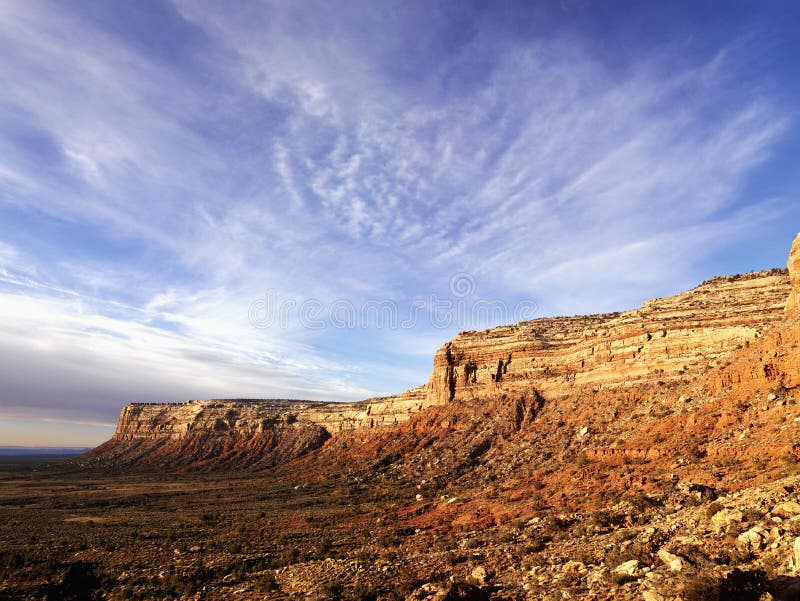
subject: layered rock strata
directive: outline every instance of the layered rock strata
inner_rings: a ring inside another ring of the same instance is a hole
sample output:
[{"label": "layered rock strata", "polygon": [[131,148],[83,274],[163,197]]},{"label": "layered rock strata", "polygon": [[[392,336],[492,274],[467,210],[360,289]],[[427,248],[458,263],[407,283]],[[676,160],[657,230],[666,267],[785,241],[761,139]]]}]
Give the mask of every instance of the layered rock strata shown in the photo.
[{"label": "layered rock strata", "polygon": [[181,403],[132,403],[122,409],[113,440],[126,440],[156,438],[182,439],[191,433],[201,431],[219,433],[257,434],[276,429],[296,429],[302,426],[314,425],[324,428],[331,434],[347,430],[393,426],[408,419],[428,405],[424,388],[420,387],[392,397],[379,398],[353,403],[344,403],[289,400],[194,400]]},{"label": "layered rock strata", "polygon": [[[661,449],[653,440],[667,441],[678,431],[709,457],[731,455],[765,441],[749,440],[746,432],[733,439],[731,428],[762,428],[775,450],[793,453],[795,429],[785,424],[760,426],[761,418],[742,409],[744,398],[767,398],[765,390],[791,389],[800,384],[800,235],[789,259],[789,268],[711,279],[690,291],[670,297],[650,300],[637,310],[579,317],[545,318],[494,329],[462,333],[437,351],[429,383],[399,395],[351,403],[279,400],[205,400],[160,404],[135,403],[123,408],[114,438],[88,456],[120,465],[146,465],[162,467],[270,467],[323,447],[354,457],[354,444],[361,444],[365,453],[375,446],[390,446],[408,434],[411,448],[421,430],[442,428],[440,434],[502,411],[516,402],[534,408],[526,419],[536,433],[537,446],[565,449],[564,432],[574,427],[586,458],[606,462],[649,460],[672,455],[684,442],[674,441]],[[333,446],[326,444],[331,437],[340,441]]]},{"label": "layered rock strata", "polygon": [[787,265],[790,273],[790,277],[791,291],[786,306],[786,312],[788,316],[798,317],[797,316],[800,305],[800,234],[798,234],[793,243],[790,253]]},{"label": "layered rock strata", "polygon": [[465,332],[443,345],[435,355],[433,371],[428,384],[428,400],[438,403],[505,392],[510,393],[533,386],[547,397],[569,394],[579,387],[608,388],[681,379],[711,367],[723,356],[762,336],[772,324],[782,319],[790,289],[789,277],[785,269],[712,279],[690,291],[670,297],[650,300],[639,309],[619,313],[574,317],[546,318],[479,332]]}]

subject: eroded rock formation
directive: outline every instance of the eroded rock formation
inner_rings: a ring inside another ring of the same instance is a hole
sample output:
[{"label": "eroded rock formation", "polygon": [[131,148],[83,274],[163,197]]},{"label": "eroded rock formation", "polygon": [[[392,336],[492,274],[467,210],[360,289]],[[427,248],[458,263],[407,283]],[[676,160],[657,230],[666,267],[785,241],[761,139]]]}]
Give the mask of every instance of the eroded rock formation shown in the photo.
[{"label": "eroded rock formation", "polygon": [[641,308],[622,313],[541,319],[479,332],[463,332],[436,352],[428,393],[433,401],[442,402],[535,386],[546,396],[566,394],[576,387],[607,387],[628,386],[646,381],[670,381],[706,369],[721,357],[763,335],[770,325],[782,319],[789,289],[789,277],[784,269],[713,279],[684,294],[647,301]]},{"label": "eroded rock formation", "polygon": [[224,400],[193,400],[181,403],[133,403],[122,409],[114,438],[120,440],[159,438],[181,439],[193,432],[203,431],[221,433],[256,434],[275,429],[296,429],[302,426],[313,425],[322,427],[332,433],[355,429],[393,426],[404,421],[428,405],[424,388],[420,387],[396,396],[372,399],[355,403],[345,403],[268,399]]},{"label": "eroded rock formation", "polygon": [[[788,390],[800,384],[798,301],[800,297],[800,235],[792,248],[788,268],[712,279],[687,292],[646,302],[636,310],[600,315],[546,318],[483,331],[463,332],[436,352],[429,384],[396,396],[351,403],[275,400],[204,400],[165,404],[133,404],[123,408],[114,438],[90,455],[98,459],[115,455],[120,463],[168,465],[197,462],[209,465],[271,466],[325,446],[352,453],[355,443],[363,445],[363,456],[399,443],[407,433],[413,433],[403,444],[418,446],[420,431],[441,428],[443,433],[484,416],[507,414],[515,405],[528,407],[524,422],[537,429],[538,443],[557,449],[578,445],[589,459],[601,461],[645,460],[673,455],[675,444],[660,448],[656,442],[681,431],[707,456],[734,455],[739,447],[760,441],[731,441],[727,432],[741,421],[742,396],[756,397],[769,387]],[[794,428],[771,433],[774,449],[791,451]],[[577,443],[564,440],[564,432],[577,431]],[[498,427],[494,435],[508,438],[507,429]]]},{"label": "eroded rock formation", "polygon": [[787,315],[796,316],[800,302],[800,233],[793,242],[788,261],[788,267],[790,274],[791,291],[786,306],[786,311]]}]

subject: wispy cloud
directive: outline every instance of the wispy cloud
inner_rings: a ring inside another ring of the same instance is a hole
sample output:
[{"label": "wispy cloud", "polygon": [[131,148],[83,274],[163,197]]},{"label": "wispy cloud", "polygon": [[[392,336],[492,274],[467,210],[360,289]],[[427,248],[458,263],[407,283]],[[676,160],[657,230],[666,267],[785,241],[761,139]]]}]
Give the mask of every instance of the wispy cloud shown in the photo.
[{"label": "wispy cloud", "polygon": [[[58,298],[27,294],[0,293],[0,308],[4,316],[0,352],[5,359],[0,370],[4,385],[0,395],[0,408],[6,412],[23,408],[49,407],[52,414],[62,418],[78,416],[82,419],[98,418],[113,419],[121,402],[166,400],[186,397],[201,398],[230,396],[232,388],[247,397],[326,398],[332,400],[352,399],[368,394],[369,390],[346,384],[340,377],[349,370],[345,366],[316,358],[300,346],[278,342],[270,345],[270,353],[256,350],[263,342],[243,325],[238,332],[232,319],[224,329],[211,323],[211,315],[226,317],[215,305],[209,315],[203,315],[196,304],[189,313],[179,314],[150,310],[147,314],[110,316],[80,295]],[[170,328],[171,322],[184,328]]]}]

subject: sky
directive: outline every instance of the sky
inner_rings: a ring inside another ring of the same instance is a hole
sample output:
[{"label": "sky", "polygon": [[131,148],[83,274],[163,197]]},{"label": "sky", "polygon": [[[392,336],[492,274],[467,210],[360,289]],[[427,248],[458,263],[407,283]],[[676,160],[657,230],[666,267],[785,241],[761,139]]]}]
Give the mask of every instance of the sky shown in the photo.
[{"label": "sky", "polygon": [[649,298],[677,293],[713,276],[782,266],[800,225],[798,104],[800,100],[800,6],[795,2],[411,2],[54,1],[0,0],[0,445],[92,446],[108,438],[125,403],[211,398],[294,398],[346,401],[399,392],[427,381],[435,349],[458,332],[538,317],[632,309]]}]

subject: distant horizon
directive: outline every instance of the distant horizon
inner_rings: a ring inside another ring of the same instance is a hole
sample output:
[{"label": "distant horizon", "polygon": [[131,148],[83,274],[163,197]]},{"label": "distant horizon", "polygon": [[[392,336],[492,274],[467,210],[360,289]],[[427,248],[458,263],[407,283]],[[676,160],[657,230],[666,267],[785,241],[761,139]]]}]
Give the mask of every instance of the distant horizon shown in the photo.
[{"label": "distant horizon", "polygon": [[33,446],[17,445],[0,445],[0,450],[25,449],[31,448],[52,449],[84,449],[89,447],[81,446],[55,446],[37,445]]},{"label": "distant horizon", "polygon": [[33,455],[46,455],[51,454],[55,455],[66,454],[79,454],[96,447],[88,446],[73,447],[69,446],[43,446],[37,445],[35,446],[0,446],[0,456],[9,456],[24,455],[28,454]]}]

